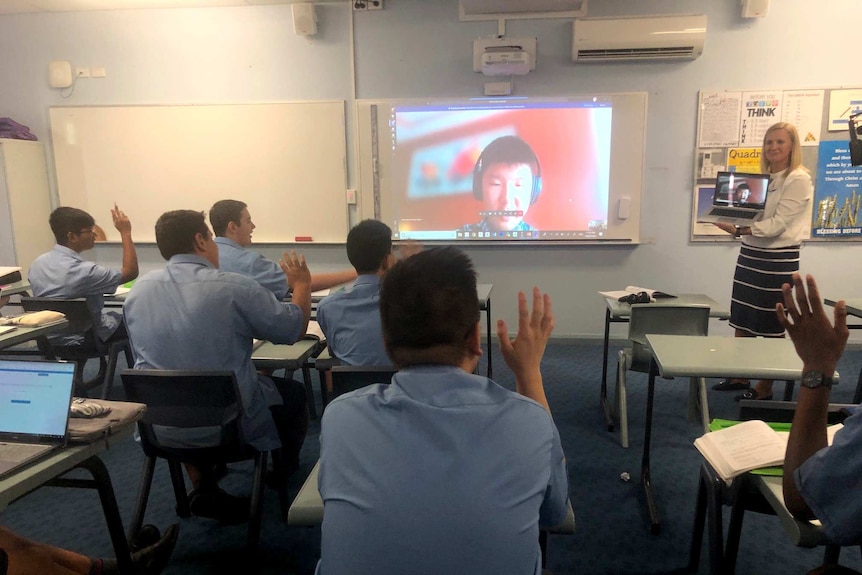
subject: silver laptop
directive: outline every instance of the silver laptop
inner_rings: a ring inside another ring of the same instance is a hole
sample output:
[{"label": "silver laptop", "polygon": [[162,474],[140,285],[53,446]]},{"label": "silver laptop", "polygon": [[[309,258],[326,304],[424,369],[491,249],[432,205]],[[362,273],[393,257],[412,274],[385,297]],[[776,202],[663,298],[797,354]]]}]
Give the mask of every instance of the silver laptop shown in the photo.
[{"label": "silver laptop", "polygon": [[75,369],[75,363],[56,361],[32,361],[0,360],[0,478],[66,444]]},{"label": "silver laptop", "polygon": [[734,172],[718,172],[713,198],[712,209],[698,220],[702,222],[715,222],[726,223],[739,226],[748,226],[761,218],[766,203],[766,199],[769,188],[769,175]]}]

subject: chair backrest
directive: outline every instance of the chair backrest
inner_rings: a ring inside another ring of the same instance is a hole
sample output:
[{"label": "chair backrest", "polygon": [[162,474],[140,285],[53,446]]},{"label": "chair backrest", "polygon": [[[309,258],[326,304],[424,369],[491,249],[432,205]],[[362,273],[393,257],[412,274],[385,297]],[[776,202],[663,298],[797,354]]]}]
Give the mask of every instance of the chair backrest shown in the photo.
[{"label": "chair backrest", "polygon": [[374,384],[380,383],[389,384],[394,374],[398,371],[396,367],[392,366],[358,366],[336,365],[331,368],[332,392],[330,400],[342,394]]},{"label": "chair backrest", "polygon": [[47,310],[56,311],[64,314],[69,322],[68,332],[82,333],[93,328],[93,317],[85,298],[60,298],[38,297],[21,297],[21,306],[25,312],[29,312]]},{"label": "chair backrest", "polygon": [[629,327],[629,339],[632,344],[632,369],[636,371],[648,371],[651,358],[651,352],[646,344],[645,334],[690,335],[704,336],[708,335],[708,330],[710,307],[702,305],[635,304],[631,306],[631,311]]},{"label": "chair backrest", "polygon": [[139,427],[142,443],[146,453],[150,444],[158,448],[159,442],[152,429],[154,425],[180,428],[222,428],[222,441],[233,441],[242,444],[242,437],[239,421],[243,411],[235,375],[232,371],[147,370],[125,369],[120,373],[127,400],[148,405],[147,409],[139,423]]}]

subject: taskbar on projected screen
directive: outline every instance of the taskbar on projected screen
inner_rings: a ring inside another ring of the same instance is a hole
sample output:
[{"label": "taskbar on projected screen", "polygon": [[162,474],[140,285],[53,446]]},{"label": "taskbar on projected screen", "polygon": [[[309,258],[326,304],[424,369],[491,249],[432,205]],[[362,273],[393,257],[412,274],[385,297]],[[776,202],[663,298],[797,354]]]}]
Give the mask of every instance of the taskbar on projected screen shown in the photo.
[{"label": "taskbar on projected screen", "polygon": [[418,230],[414,231],[403,231],[392,236],[394,240],[444,241],[449,240],[464,241],[485,240],[489,241],[510,240],[569,240],[604,239],[606,233],[604,230],[598,231],[589,230],[585,231],[548,231],[544,230],[480,232],[471,232],[458,230],[454,231],[448,230],[443,231]]}]

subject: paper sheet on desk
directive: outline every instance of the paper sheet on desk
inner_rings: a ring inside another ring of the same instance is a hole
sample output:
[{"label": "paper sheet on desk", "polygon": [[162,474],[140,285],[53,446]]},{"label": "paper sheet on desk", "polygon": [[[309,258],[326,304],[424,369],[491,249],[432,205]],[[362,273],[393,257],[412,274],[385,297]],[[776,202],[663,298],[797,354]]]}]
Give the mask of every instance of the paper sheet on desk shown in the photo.
[{"label": "paper sheet on desk", "polygon": [[320,290],[314,291],[310,294],[314,298],[322,298],[326,296],[331,295],[330,294],[332,290],[330,289],[324,289]]}]

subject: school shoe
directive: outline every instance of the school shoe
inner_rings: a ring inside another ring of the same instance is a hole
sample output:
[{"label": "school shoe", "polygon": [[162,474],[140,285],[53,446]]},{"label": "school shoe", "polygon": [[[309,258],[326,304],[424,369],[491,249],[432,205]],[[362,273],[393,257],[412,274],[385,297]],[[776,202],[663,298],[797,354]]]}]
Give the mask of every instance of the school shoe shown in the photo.
[{"label": "school shoe", "polygon": [[137,551],[132,554],[132,561],[136,568],[138,573],[142,573],[146,575],[157,575],[161,573],[168,564],[178,538],[179,528],[179,524],[172,524],[166,530],[163,536],[152,544]]},{"label": "school shoe", "polygon": [[750,388],[741,394],[735,397],[735,401],[748,400],[770,400],[773,398],[772,394],[760,396],[755,388]]},{"label": "school shoe", "polygon": [[214,519],[229,525],[242,523],[248,521],[249,517],[250,498],[233,496],[229,494],[217,486],[206,486],[208,487],[194,489],[189,495],[189,505],[191,513],[196,516]]},{"label": "school shoe", "polygon": [[725,379],[712,386],[712,389],[718,391],[732,391],[747,390],[750,386],[750,382],[735,382],[729,379]]}]

